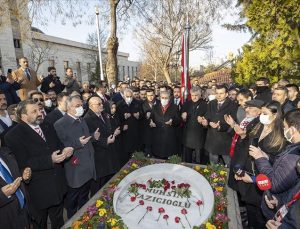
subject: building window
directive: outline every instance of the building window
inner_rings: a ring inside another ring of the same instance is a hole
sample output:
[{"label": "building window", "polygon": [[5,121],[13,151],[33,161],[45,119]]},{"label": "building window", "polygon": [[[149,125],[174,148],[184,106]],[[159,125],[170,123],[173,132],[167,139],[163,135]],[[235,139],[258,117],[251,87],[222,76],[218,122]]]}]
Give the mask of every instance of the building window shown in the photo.
[{"label": "building window", "polygon": [[81,75],[81,66],[80,62],[76,62],[76,64],[77,76],[79,80],[82,80]]},{"label": "building window", "polygon": [[134,71],[134,67],[132,67],[132,78],[135,77]]},{"label": "building window", "polygon": [[21,44],[20,39],[13,39],[15,49],[16,48],[21,48]]},{"label": "building window", "polygon": [[125,80],[125,66],[122,66],[123,70],[122,71],[123,76],[123,80]]},{"label": "building window", "polygon": [[69,61],[64,61],[64,70],[66,71],[67,68],[69,68]]},{"label": "building window", "polygon": [[127,70],[127,74],[130,79],[130,67],[128,66]]},{"label": "building window", "polygon": [[54,67],[55,63],[53,59],[50,59],[49,62],[49,67]]},{"label": "building window", "polygon": [[91,71],[91,63],[87,63],[87,72],[90,73]]}]

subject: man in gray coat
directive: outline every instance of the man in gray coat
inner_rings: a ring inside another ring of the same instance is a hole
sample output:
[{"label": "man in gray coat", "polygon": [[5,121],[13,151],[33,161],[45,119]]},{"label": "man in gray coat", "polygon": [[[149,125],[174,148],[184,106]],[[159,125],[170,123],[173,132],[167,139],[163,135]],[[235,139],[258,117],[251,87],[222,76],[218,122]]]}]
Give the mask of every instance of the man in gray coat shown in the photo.
[{"label": "man in gray coat", "polygon": [[81,208],[87,201],[90,188],[90,180],[96,178],[96,174],[94,160],[94,151],[91,140],[98,140],[100,136],[98,129],[91,135],[85,121],[81,117],[83,114],[82,100],[77,96],[73,96],[66,99],[67,114],[56,122],[54,126],[58,136],[61,141],[65,146],[69,146],[74,148],[74,154],[64,165],[68,185],[67,200],[67,214],[68,218],[75,214],[77,210]]}]

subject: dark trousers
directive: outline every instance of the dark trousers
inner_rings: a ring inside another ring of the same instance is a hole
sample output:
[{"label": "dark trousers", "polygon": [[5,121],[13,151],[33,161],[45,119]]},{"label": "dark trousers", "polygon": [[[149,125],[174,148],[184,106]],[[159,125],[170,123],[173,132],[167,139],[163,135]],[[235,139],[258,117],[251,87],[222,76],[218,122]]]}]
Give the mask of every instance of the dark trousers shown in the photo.
[{"label": "dark trousers", "polygon": [[64,224],[63,213],[63,202],[62,202],[59,204],[54,206],[48,207],[50,208],[39,210],[41,209],[34,209],[34,212],[32,216],[34,218],[32,222],[33,228],[34,229],[47,229],[47,222],[48,216],[49,216],[51,224],[51,228],[53,229],[57,229],[61,228]]},{"label": "dark trousers", "polygon": [[152,144],[145,144],[144,147],[144,155],[147,156],[152,157]]},{"label": "dark trousers", "polygon": [[[186,147],[184,147],[183,160],[184,162],[191,163],[195,162],[199,164],[201,159],[201,149],[193,149]],[[193,158],[193,152],[195,154],[194,161]]]},{"label": "dark trousers", "polygon": [[113,176],[114,175],[109,175],[107,176],[101,177],[96,179],[96,181],[94,180],[92,180],[90,185],[91,197],[97,193]]},{"label": "dark trousers", "polygon": [[88,181],[80,187],[78,188],[74,188],[68,187],[68,190],[66,199],[67,211],[67,216],[69,220],[88,200],[89,198],[90,185],[90,181]]},{"label": "dark trousers", "polygon": [[263,229],[267,227],[265,227],[266,221],[266,220],[264,216],[263,215],[261,208],[253,205],[247,204],[246,205],[247,214],[248,222],[248,226],[257,229]]}]

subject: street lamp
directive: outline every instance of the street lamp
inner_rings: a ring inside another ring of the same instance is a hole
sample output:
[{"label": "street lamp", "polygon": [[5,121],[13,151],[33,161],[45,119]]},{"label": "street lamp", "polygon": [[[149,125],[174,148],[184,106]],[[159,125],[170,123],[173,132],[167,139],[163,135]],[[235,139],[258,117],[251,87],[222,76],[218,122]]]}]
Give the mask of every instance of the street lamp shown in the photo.
[{"label": "street lamp", "polygon": [[97,5],[95,8],[96,17],[97,25],[97,30],[98,46],[99,57],[100,71],[100,80],[103,81],[104,81],[103,69],[102,62],[102,56],[101,47],[100,36],[100,32],[99,15],[99,8]]}]

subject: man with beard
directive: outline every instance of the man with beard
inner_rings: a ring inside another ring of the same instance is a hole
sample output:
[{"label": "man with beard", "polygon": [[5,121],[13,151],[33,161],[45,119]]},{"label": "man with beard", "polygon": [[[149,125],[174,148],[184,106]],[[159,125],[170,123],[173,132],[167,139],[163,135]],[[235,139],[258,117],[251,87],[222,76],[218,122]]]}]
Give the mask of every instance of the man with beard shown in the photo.
[{"label": "man with beard", "polygon": [[282,108],[284,114],[288,113],[287,112],[292,110],[296,108],[293,104],[288,98],[288,89],[286,87],[278,86],[278,87],[274,89],[272,96],[272,100],[275,101],[279,102]]},{"label": "man with beard", "polygon": [[151,156],[152,154],[152,145],[153,133],[153,129],[150,125],[150,118],[153,107],[156,105],[157,101],[155,98],[154,90],[150,89],[148,89],[146,93],[147,100],[143,102],[142,106],[142,110],[143,118],[142,116],[143,126],[143,136],[144,152],[147,157],[147,155]]},{"label": "man with beard", "polygon": [[28,97],[28,92],[33,90],[37,90],[37,87],[41,84],[42,78],[37,76],[36,72],[32,69],[29,66],[28,59],[25,57],[19,58],[19,62],[20,68],[12,72],[12,79],[18,83],[20,84],[19,95],[20,99],[25,101]]},{"label": "man with beard", "polygon": [[33,100],[24,100],[18,105],[16,113],[20,122],[10,131],[6,134],[5,139],[7,146],[11,149],[15,156],[21,170],[27,167],[31,168],[32,172],[32,179],[28,185],[28,189],[30,198],[29,208],[29,212],[33,221],[33,228],[47,228],[47,219],[49,215],[52,228],[59,228],[64,224],[63,215],[63,198],[66,191],[66,187],[65,176],[62,164],[63,161],[71,156],[73,152],[73,148],[69,147],[63,148],[52,126],[44,123],[41,112],[38,105]]},{"label": "man with beard", "polygon": [[192,88],[190,92],[191,94],[191,100],[185,103],[182,108],[182,112],[181,117],[184,122],[183,139],[184,151],[183,160],[186,162],[191,163],[193,162],[192,158],[193,150],[195,153],[195,162],[199,164],[201,159],[201,150],[204,144],[204,131],[200,118],[200,123],[198,120],[198,116],[203,117],[206,112],[207,106],[205,101],[201,99],[201,92],[199,88]]},{"label": "man with beard", "polygon": [[127,155],[129,160],[130,155],[136,151],[137,151],[140,145],[140,144],[137,139],[139,139],[139,121],[141,117],[141,108],[140,104],[137,100],[133,99],[133,94],[132,90],[128,89],[127,88],[124,92],[124,100],[121,100],[117,105],[117,112],[119,116],[121,121],[121,125],[123,126],[127,125],[128,129],[124,132],[123,133],[123,143],[124,151]]},{"label": "man with beard", "polygon": [[170,94],[166,91],[162,91],[160,94],[160,102],[155,105],[152,111],[151,116],[150,126],[154,128],[153,133],[153,152],[154,156],[162,159],[166,159],[170,156],[176,154],[176,128],[180,122],[180,118],[178,108],[178,106],[170,102]]},{"label": "man with beard", "polygon": [[62,92],[65,86],[61,84],[60,77],[59,78],[56,74],[56,68],[54,67],[48,67],[48,72],[49,72],[48,76],[44,78],[41,87],[41,91],[44,93],[48,93],[49,90],[51,90],[55,91],[56,94],[58,94]]},{"label": "man with beard", "polygon": [[52,104],[51,108],[53,109],[51,111],[55,109],[57,106],[57,94],[54,90],[50,89],[49,91],[48,89],[47,95],[50,100],[51,100]]},{"label": "man with beard", "polygon": [[12,125],[12,120],[10,118],[6,109],[7,109],[7,103],[6,98],[4,92],[0,91],[0,133],[4,132],[7,129]]},{"label": "man with beard", "polygon": [[55,122],[64,116],[67,110],[66,107],[66,101],[68,97],[68,93],[64,92],[62,92],[57,96],[57,100],[58,106],[45,117],[45,122],[49,123],[53,125],[54,125]]},{"label": "man with beard", "polygon": [[147,97],[146,96],[147,91],[147,87],[145,86],[141,88],[140,91],[140,100],[145,101],[146,101]]},{"label": "man with beard", "polygon": [[270,88],[269,87],[270,82],[268,78],[264,77],[261,77],[256,80],[256,94],[255,99],[261,100],[264,101],[265,104],[272,101],[272,93]]}]

